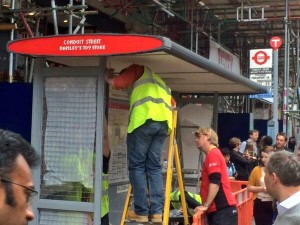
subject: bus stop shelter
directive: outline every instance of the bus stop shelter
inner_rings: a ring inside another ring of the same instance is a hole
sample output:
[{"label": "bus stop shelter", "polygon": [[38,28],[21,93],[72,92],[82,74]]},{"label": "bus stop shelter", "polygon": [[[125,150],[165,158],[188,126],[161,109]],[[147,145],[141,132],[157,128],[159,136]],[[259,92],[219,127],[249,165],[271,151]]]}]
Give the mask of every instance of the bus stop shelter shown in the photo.
[{"label": "bus stop shelter", "polygon": [[[101,188],[93,187],[101,187],[102,153],[105,87],[104,75],[106,66],[114,68],[116,73],[133,63],[146,65],[162,77],[171,90],[178,93],[235,94],[244,94],[263,93],[268,92],[266,88],[240,75],[227,70],[199,55],[175,43],[168,38],[156,36],[112,34],[83,34],[79,35],[66,35],[42,37],[18,40],[7,43],[8,52],[35,57],[33,76],[32,144],[42,156],[42,166],[34,171],[34,179],[39,195],[33,204],[36,217],[32,224],[70,224],[74,225],[91,224],[92,219],[100,225],[101,197]],[[61,67],[48,67],[45,61],[56,62],[65,66]]]}]

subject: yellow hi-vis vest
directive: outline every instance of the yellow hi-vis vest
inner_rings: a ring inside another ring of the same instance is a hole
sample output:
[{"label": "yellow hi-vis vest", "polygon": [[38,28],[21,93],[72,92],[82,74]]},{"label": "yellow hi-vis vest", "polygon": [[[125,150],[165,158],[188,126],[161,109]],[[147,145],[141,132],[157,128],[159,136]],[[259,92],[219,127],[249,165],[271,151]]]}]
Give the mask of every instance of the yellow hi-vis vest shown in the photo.
[{"label": "yellow hi-vis vest", "polygon": [[101,205],[101,218],[106,215],[109,211],[109,201],[108,190],[109,186],[108,179],[108,174],[102,173],[102,188]]},{"label": "yellow hi-vis vest", "polygon": [[148,67],[144,66],[144,72],[142,76],[135,82],[132,88],[132,92],[130,98],[130,113],[129,120],[128,133],[132,132],[137,128],[144,124],[146,120],[151,119],[154,121],[167,121],[168,127],[168,133],[170,133],[172,128],[172,117],[171,94],[171,90],[159,76],[153,73]]},{"label": "yellow hi-vis vest", "polygon": [[[180,190],[175,190],[177,191],[171,192],[170,197],[171,203],[174,209],[180,209],[181,207],[181,201],[179,199],[180,194]],[[202,200],[199,194],[195,194],[190,192],[188,192],[187,191],[188,195],[201,204],[202,204]]]},{"label": "yellow hi-vis vest", "polygon": [[[101,218],[107,214],[108,212],[109,214],[109,200],[108,191],[109,185],[108,178],[108,174],[102,173],[102,187],[101,204]],[[94,190],[92,188],[91,190],[91,194],[94,194]],[[94,202],[94,199],[90,199],[91,202]]]}]

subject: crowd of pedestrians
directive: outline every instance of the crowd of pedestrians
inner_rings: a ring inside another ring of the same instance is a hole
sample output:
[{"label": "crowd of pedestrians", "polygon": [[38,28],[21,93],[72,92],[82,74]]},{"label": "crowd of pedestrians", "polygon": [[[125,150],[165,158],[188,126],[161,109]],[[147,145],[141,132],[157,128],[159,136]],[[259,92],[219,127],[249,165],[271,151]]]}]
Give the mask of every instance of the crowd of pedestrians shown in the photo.
[{"label": "crowd of pedestrians", "polygon": [[[297,154],[292,154],[296,145],[295,138],[289,138],[289,148],[287,145],[287,136],[283,133],[277,133],[274,145],[272,137],[268,136],[262,136],[259,141],[259,130],[250,130],[248,139],[242,142],[240,138],[236,137],[229,138],[229,148],[221,148],[218,144],[218,137],[214,130],[210,128],[199,128],[194,132],[195,136],[196,147],[201,151],[205,153],[206,157],[202,167],[202,172],[200,190],[200,195],[203,201],[202,205],[195,208],[195,212],[202,210],[206,211],[209,225],[224,225],[228,224],[233,225],[237,224],[237,217],[236,202],[232,197],[232,193],[229,187],[230,180],[248,181],[248,191],[253,193],[252,197],[253,201],[253,215],[256,225],[270,225],[277,224],[296,225],[295,221],[299,222],[300,212],[300,192],[299,181],[300,173],[299,169],[300,147],[297,148]],[[284,163],[295,163],[286,167],[285,174],[289,169],[291,175],[296,179],[293,181],[291,176],[284,177],[284,173],[280,170],[280,166],[284,167]],[[285,220],[291,216],[295,217],[288,222]],[[293,200],[290,195],[298,198],[298,200]],[[268,165],[270,158],[272,160],[269,166]],[[290,192],[289,196],[287,192],[288,188]],[[282,161],[280,164],[278,160]]]},{"label": "crowd of pedestrians", "polygon": [[[300,146],[297,147],[295,153],[290,152],[283,143],[287,144],[287,139],[284,133],[279,133],[276,137],[276,142],[274,146],[272,145],[271,138],[267,136],[263,137],[257,146],[257,155],[252,145],[252,153],[251,148],[246,146],[253,141],[248,140],[245,146],[244,153],[239,152],[241,143],[240,139],[236,137],[230,138],[231,151],[227,148],[219,148],[218,137],[215,131],[210,128],[199,128],[194,132],[196,147],[201,151],[205,153],[206,157],[202,169],[202,180],[200,190],[200,195],[202,199],[202,204],[194,209],[195,212],[202,210],[206,212],[209,225],[238,225],[238,215],[237,204],[232,194],[230,186],[230,179],[239,179],[238,173],[244,174],[242,178],[248,180],[248,191],[253,192],[254,208],[253,213],[256,225],[299,225],[300,217]],[[34,219],[34,215],[29,200],[33,195],[37,193],[33,184],[30,168],[38,164],[39,157],[33,148],[20,136],[14,133],[8,131],[0,130],[0,154],[3,159],[1,162],[2,169],[0,175],[0,210],[0,225],[9,224],[24,224]],[[19,217],[12,217],[17,213]]]},{"label": "crowd of pedestrians", "polygon": [[[251,130],[247,133],[249,134],[249,138],[242,142],[240,138],[236,137],[229,138],[230,156],[230,160],[228,164],[235,167],[237,172],[236,176],[236,180],[247,181],[249,180],[249,177],[253,169],[257,166],[261,164],[261,152],[263,149],[270,152],[287,151],[292,152],[296,151],[296,155],[298,151],[300,156],[300,147],[296,147],[296,143],[294,135],[288,139],[285,133],[278,133],[276,136],[275,143],[273,143],[272,137],[264,135],[259,140],[259,130]],[[258,138],[259,142],[257,144]]]},{"label": "crowd of pedestrians", "polygon": [[[288,139],[285,133],[278,133],[276,136],[274,145],[271,136],[262,136],[257,144],[259,137],[259,130],[250,130],[248,139],[242,142],[238,137],[233,137],[228,141],[231,148],[230,159],[230,166],[232,163],[236,170],[236,180],[248,181],[248,190],[253,193],[253,202],[254,200],[253,214],[256,225],[273,225],[276,220],[275,224],[282,224],[277,221],[283,222],[282,218],[286,218],[288,216],[282,216],[283,212],[279,209],[275,203],[281,204],[276,194],[273,194],[274,186],[267,187],[265,183],[267,166],[270,156],[272,152],[280,154],[282,159],[289,153],[293,155],[293,157],[298,159],[298,164],[294,168],[294,175],[296,179],[300,172],[299,169],[300,147],[296,147],[296,142],[293,136]],[[299,213],[299,201],[293,203],[292,206],[297,205],[293,211],[290,210],[294,216],[296,212]],[[299,182],[295,181],[293,186],[298,192],[293,194],[299,196]],[[291,204],[284,202],[284,206]],[[287,208],[286,206],[284,212],[288,212]],[[280,172],[280,176],[284,176],[282,172]],[[295,147],[297,151],[293,154]],[[295,223],[284,223],[283,224],[293,224]],[[278,219],[274,220],[279,214]],[[298,218],[298,225],[300,221]],[[279,187],[285,187],[284,185]]]}]

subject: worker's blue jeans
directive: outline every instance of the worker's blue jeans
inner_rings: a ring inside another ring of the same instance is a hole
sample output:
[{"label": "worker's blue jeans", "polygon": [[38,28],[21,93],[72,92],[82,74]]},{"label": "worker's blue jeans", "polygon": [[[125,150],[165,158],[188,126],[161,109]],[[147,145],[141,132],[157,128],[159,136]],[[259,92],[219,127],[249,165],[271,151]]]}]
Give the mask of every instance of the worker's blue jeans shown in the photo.
[{"label": "worker's blue jeans", "polygon": [[[135,129],[132,133],[128,133],[127,140],[128,161],[129,175],[130,181],[133,188],[134,202],[134,210],[136,214],[145,216],[157,214],[162,214],[162,211],[164,203],[163,182],[161,164],[161,156],[163,145],[167,135],[168,129],[166,122],[158,122],[150,120],[147,120],[145,124]],[[148,183],[149,195],[149,202],[147,199],[147,185]]]}]

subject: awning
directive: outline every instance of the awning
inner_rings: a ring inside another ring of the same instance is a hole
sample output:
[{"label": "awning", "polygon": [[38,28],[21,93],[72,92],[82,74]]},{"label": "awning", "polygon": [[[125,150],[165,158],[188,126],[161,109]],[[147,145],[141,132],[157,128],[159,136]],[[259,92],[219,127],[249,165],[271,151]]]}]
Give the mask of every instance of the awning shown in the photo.
[{"label": "awning", "polygon": [[107,57],[107,64],[118,72],[132,63],[147,65],[154,71],[162,77],[172,90],[181,93],[203,93],[208,94],[212,93],[227,94],[242,94],[265,93],[268,91],[266,87],[260,85],[238,74],[232,72],[176,43],[165,37],[129,34],[82,34],[78,35],[64,35],[33,38],[13,41],[8,43],[7,48],[10,52],[38,57],[46,57],[48,60],[70,66],[99,66],[99,57]]}]

